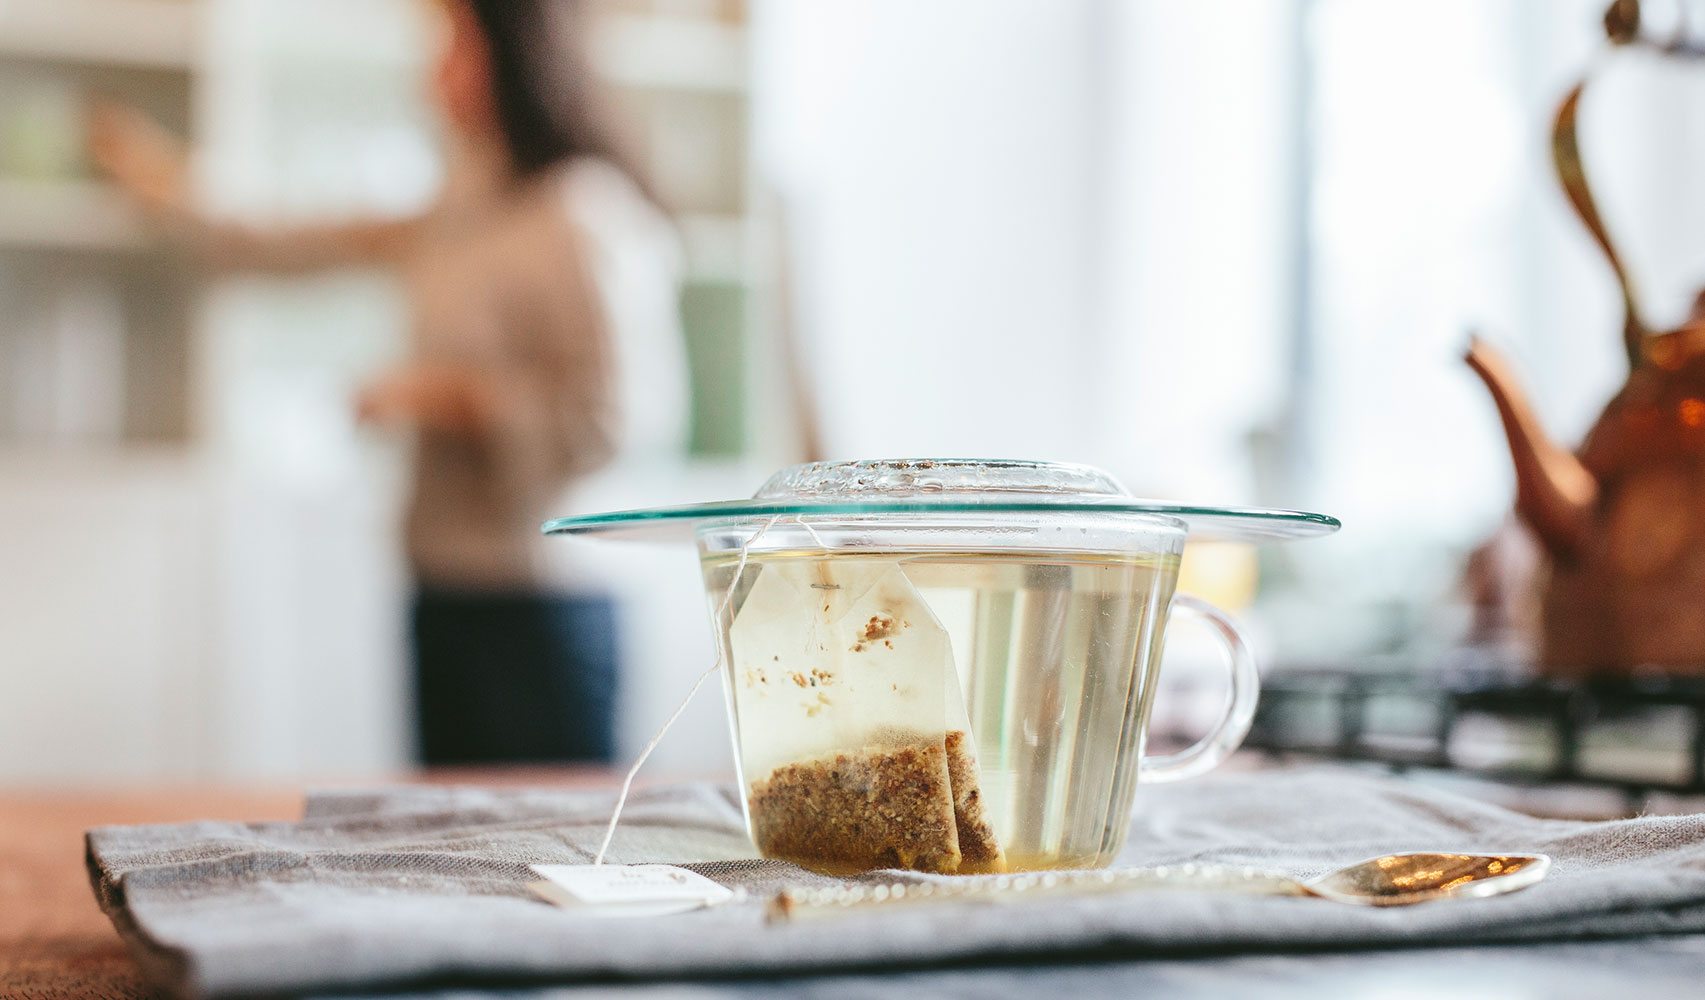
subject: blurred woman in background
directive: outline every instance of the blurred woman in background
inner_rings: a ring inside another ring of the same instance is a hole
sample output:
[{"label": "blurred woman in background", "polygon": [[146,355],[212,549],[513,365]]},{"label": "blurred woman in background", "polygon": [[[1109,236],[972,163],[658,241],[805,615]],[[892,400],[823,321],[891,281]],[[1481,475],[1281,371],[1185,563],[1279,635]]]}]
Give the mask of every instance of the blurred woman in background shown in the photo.
[{"label": "blurred woman in background", "polygon": [[406,363],[369,383],[356,402],[363,421],[412,429],[416,449],[404,542],[416,585],[412,614],[418,749],[428,764],[530,760],[607,760],[612,756],[616,658],[614,609],[609,597],[553,593],[538,554],[538,529],[569,482],[598,468],[624,449],[674,445],[684,436],[685,366],[677,308],[678,246],[649,186],[619,147],[576,45],[583,13],[576,0],[446,0],[440,5],[446,32],[432,92],[450,135],[449,180],[437,206],[419,218],[264,231],[206,219],[191,208],[183,148],[133,111],[104,107],[90,122],[95,160],[172,231],[216,265],[286,272],[365,264],[394,265],[402,274],[412,314],[412,353]]}]

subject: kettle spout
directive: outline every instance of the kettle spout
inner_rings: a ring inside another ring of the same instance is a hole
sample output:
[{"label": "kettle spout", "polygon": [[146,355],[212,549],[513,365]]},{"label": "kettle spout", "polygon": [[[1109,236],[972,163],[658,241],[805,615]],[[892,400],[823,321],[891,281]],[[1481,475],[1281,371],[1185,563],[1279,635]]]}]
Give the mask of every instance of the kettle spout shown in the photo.
[{"label": "kettle spout", "polygon": [[1577,456],[1552,442],[1545,434],[1524,393],[1519,388],[1507,358],[1476,337],[1471,337],[1464,360],[1485,384],[1494,399],[1509,444],[1517,481],[1516,509],[1554,558],[1567,559],[1578,554],[1587,536],[1591,514],[1598,492],[1598,482]]}]

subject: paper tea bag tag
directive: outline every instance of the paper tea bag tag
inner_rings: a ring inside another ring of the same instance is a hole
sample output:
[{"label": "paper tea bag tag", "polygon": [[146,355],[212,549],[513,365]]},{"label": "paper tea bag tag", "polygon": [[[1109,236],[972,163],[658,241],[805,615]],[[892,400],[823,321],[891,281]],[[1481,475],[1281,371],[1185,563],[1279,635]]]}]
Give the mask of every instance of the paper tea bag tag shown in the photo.
[{"label": "paper tea bag tag", "polygon": [[631,865],[553,865],[530,866],[544,881],[529,884],[529,888],[542,898],[561,907],[610,916],[655,916],[688,911],[727,902],[735,898],[734,891],[690,870],[674,866],[657,864]]},{"label": "paper tea bag tag", "polygon": [[968,721],[949,636],[896,562],[793,560],[766,563],[729,629],[733,658],[732,680],[746,766],[757,774],[804,757],[951,730],[968,731]]}]

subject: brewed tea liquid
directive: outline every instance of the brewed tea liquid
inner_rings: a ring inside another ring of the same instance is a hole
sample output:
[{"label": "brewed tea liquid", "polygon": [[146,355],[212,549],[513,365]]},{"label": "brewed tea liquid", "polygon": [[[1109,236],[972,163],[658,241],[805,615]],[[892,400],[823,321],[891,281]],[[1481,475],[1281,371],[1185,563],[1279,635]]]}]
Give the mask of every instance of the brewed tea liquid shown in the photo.
[{"label": "brewed tea liquid", "polygon": [[[997,838],[1007,870],[1103,866],[1123,846],[1160,654],[1152,640],[1171,598],[1177,557],[1013,552],[969,553],[911,552],[836,554],[826,559],[820,550],[751,553],[729,610],[734,622],[746,608],[747,597],[766,569],[801,562],[821,580],[875,578],[897,567],[947,635],[964,711],[975,753],[983,814]],[[738,560],[733,554],[709,558],[703,563],[710,594],[725,594]],[[751,745],[741,746],[742,782],[748,787],[766,777],[774,763],[754,760]],[[764,703],[747,700],[738,724],[743,737],[766,726]],[[725,650],[733,684],[746,672],[769,665],[742,663],[739,649]]]}]

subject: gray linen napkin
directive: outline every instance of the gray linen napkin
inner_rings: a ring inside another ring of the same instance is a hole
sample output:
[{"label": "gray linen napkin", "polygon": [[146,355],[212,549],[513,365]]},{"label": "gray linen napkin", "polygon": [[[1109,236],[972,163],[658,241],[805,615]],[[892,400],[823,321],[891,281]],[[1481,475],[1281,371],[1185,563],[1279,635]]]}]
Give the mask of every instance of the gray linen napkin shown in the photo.
[{"label": "gray linen napkin", "polygon": [[[1496,899],[1374,911],[1315,900],[1176,891],[1034,901],[1006,908],[964,904],[898,909],[785,926],[764,926],[760,900],[779,885],[829,883],[792,866],[769,862],[704,865],[698,870],[752,893],[755,901],[665,918],[602,918],[550,907],[526,891],[530,863],[584,863],[596,846],[613,797],[608,794],[420,788],[312,795],[301,823],[204,823],[96,829],[88,835],[88,861],[97,896],[156,985],[183,996],[228,996],[453,983],[573,982],[927,965],[987,958],[1168,955],[1214,951],[1553,940],[1705,931],[1705,815],[1595,823],[1536,819],[1398,779],[1333,768],[1224,775],[1185,785],[1143,788],[1122,865],[1152,865],[1194,860],[1261,865],[1308,877],[1371,855],[1408,850],[1545,852],[1558,862],[1549,879],[1533,889]],[[751,857],[737,802],[726,789],[693,785],[644,792],[631,802],[612,852],[614,862],[718,862]]]}]

